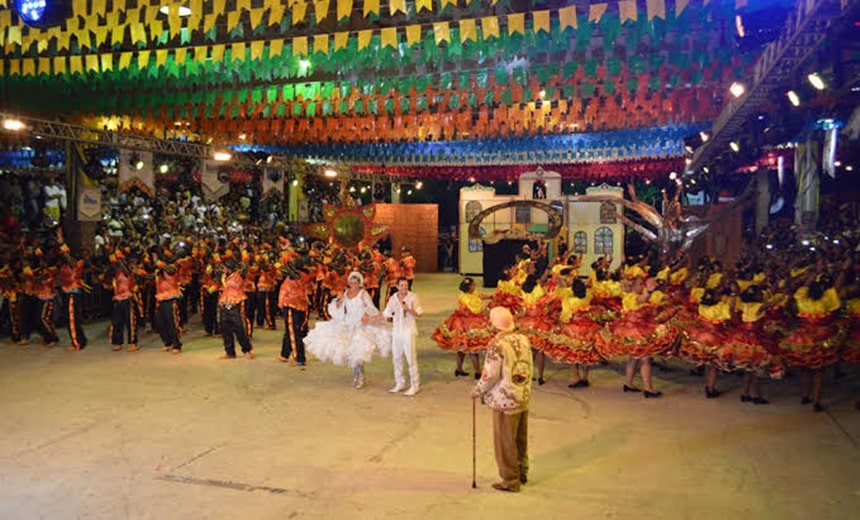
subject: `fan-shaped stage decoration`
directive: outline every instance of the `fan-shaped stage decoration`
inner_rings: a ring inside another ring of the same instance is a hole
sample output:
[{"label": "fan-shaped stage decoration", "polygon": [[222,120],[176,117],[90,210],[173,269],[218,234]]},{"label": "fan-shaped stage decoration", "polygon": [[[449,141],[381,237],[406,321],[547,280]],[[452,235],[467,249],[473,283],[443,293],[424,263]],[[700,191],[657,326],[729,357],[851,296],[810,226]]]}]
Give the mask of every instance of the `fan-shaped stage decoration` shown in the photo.
[{"label": "fan-shaped stage decoration", "polygon": [[306,228],[306,232],[315,238],[331,242],[345,248],[357,248],[372,244],[386,237],[391,232],[387,226],[374,223],[375,213],[375,205],[357,206],[352,198],[346,197],[347,203],[346,207],[339,207],[332,205],[325,205],[323,209],[323,216],[326,222],[309,224]]},{"label": "fan-shaped stage decoration", "polygon": [[[563,214],[549,204],[532,200],[519,200],[507,202],[493,206],[477,214],[469,223],[469,237],[474,240],[483,240],[488,243],[494,243],[504,239],[551,239],[557,236],[562,228]],[[548,228],[545,233],[525,232],[513,228],[486,236],[482,236],[480,224],[490,214],[512,207],[529,207],[544,211],[548,217]]]}]

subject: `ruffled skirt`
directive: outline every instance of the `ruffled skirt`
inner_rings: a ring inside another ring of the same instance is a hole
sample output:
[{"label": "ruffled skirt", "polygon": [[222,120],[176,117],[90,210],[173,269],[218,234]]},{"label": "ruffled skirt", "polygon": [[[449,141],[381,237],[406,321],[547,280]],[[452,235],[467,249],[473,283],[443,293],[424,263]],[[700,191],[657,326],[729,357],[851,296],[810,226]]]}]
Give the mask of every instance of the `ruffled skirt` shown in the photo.
[{"label": "ruffled skirt", "polygon": [[619,360],[629,357],[642,359],[663,354],[671,350],[676,346],[679,336],[679,330],[670,322],[656,322],[656,315],[650,308],[643,311],[637,311],[625,313],[619,318],[603,327],[597,334],[595,338],[595,346],[602,356],[609,360]]},{"label": "ruffled skirt", "polygon": [[488,321],[483,315],[466,312],[458,309],[434,330],[432,338],[441,349],[462,352],[477,352],[486,348],[494,333]]},{"label": "ruffled skirt", "polygon": [[845,329],[839,325],[826,320],[819,320],[801,319],[797,326],[789,331],[788,335],[779,343],[780,352],[785,362],[791,365],[814,369],[822,368],[837,362],[839,358],[839,350],[845,337]]},{"label": "ruffled skirt", "polygon": [[587,318],[580,318],[574,317],[556,332],[550,334],[549,340],[543,351],[556,362],[572,364],[592,365],[602,362],[602,357],[595,347],[595,337],[603,326]]},{"label": "ruffled skirt", "polygon": [[390,354],[392,337],[390,325],[374,324],[351,327],[342,322],[334,321],[317,322],[304,339],[305,350],[322,361],[353,367],[369,362],[374,355],[386,357]]}]

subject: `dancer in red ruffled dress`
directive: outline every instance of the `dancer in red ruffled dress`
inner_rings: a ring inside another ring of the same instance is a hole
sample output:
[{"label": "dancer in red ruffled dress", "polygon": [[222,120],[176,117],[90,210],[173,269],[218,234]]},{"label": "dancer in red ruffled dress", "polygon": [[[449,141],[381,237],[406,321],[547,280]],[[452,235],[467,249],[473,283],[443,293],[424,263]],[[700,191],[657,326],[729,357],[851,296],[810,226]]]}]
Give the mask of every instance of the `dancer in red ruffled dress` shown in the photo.
[{"label": "dancer in red ruffled dress", "polygon": [[761,381],[762,377],[781,378],[784,374],[784,366],[778,354],[778,347],[769,334],[764,332],[763,327],[767,308],[761,287],[757,285],[749,285],[743,292],[735,308],[739,318],[739,327],[732,331],[727,345],[720,350],[718,355],[722,366],[744,371],[742,391],[740,401],[761,405],[770,404],[761,394]]},{"label": "dancer in red ruffled dress", "polygon": [[495,291],[490,302],[487,307],[489,308],[498,307],[505,307],[514,315],[522,313],[523,308],[523,304],[520,286],[515,282],[515,275],[516,267],[510,267],[503,270],[501,274]]},{"label": "dancer in red ruffled dress", "polygon": [[720,397],[720,393],[715,387],[719,369],[731,370],[720,364],[719,350],[727,343],[728,335],[726,327],[731,318],[731,302],[728,298],[720,297],[715,289],[706,289],[699,302],[696,321],[686,322],[682,327],[681,342],[679,354],[682,359],[696,366],[704,366],[706,374],[705,394],[708,399]]},{"label": "dancer in red ruffled dress", "polygon": [[651,358],[673,348],[678,338],[678,329],[661,315],[663,294],[659,293],[652,300],[652,293],[655,293],[656,283],[653,278],[643,282],[641,278],[633,280],[630,292],[625,292],[622,298],[622,313],[620,317],[608,324],[597,334],[595,344],[599,352],[607,359],[622,357],[627,358],[626,377],[623,392],[638,392],[643,391],[633,385],[636,365],[640,363],[640,374],[642,378],[646,398],[662,397],[662,393],[654,389],[651,376],[652,370]]},{"label": "dancer in red ruffled dress", "polygon": [[551,335],[546,352],[554,361],[570,364],[573,381],[567,387],[574,388],[584,388],[589,386],[589,366],[600,363],[602,358],[594,346],[595,336],[602,326],[601,317],[607,315],[605,310],[592,304],[592,295],[582,280],[574,279],[571,296],[562,299],[562,309],[559,319],[559,326],[557,331]]},{"label": "dancer in red ruffled dress", "polygon": [[[829,275],[818,275],[817,280],[798,288],[793,297],[796,304],[798,323],[779,344],[783,358],[788,364],[803,368],[801,383],[802,387],[801,405],[812,402],[814,411],[821,412],[824,408],[820,401],[824,368],[838,361],[838,350],[843,339],[842,329],[836,319],[837,314],[841,306],[841,301]],[[810,383],[813,397],[810,400]]]},{"label": "dancer in red ruffled dress", "polygon": [[539,385],[545,384],[544,373],[546,358],[544,351],[549,345],[550,337],[557,324],[557,317],[561,309],[561,301],[552,294],[546,294],[540,284],[535,273],[527,275],[522,287],[522,297],[524,304],[523,313],[516,318],[517,325],[522,333],[528,337],[534,353],[538,376],[537,380]]},{"label": "dancer in red ruffled dress", "polygon": [[475,379],[479,379],[481,374],[481,367],[479,361],[479,351],[485,349],[494,334],[488,320],[488,314],[483,300],[487,297],[476,292],[476,286],[473,278],[465,277],[459,285],[460,293],[457,309],[441,324],[437,327],[432,336],[433,340],[444,350],[454,350],[457,354],[457,365],[454,373],[457,377],[470,375],[463,370],[463,363],[468,353],[474,370]]}]

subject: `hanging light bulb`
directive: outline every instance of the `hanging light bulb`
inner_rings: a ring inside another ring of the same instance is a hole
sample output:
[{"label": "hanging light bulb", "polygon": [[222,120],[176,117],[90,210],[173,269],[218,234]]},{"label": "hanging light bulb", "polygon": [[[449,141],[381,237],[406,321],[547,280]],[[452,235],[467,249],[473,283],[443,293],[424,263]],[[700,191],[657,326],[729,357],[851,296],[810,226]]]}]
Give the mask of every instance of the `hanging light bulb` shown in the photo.
[{"label": "hanging light bulb", "polygon": [[796,91],[792,90],[789,90],[786,94],[787,98],[788,98],[790,103],[795,107],[799,107],[801,102],[799,96]]},{"label": "hanging light bulb", "polygon": [[813,87],[818,90],[823,90],[827,87],[822,77],[816,72],[807,75],[808,80]]}]

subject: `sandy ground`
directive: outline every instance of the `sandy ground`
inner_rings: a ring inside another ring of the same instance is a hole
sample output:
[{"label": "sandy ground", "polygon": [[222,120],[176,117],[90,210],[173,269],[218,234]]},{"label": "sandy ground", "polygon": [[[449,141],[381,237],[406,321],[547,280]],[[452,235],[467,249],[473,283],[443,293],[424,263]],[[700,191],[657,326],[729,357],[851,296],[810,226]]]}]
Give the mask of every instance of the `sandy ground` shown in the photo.
[{"label": "sandy ground", "polygon": [[570,376],[566,366],[548,365],[546,386],[535,386],[529,429],[531,480],[518,495],[494,491],[489,485],[497,480],[491,440],[491,415],[481,406],[477,414],[477,489],[472,489],[472,379],[453,377],[454,355],[438,350],[429,338],[433,328],[449,314],[456,301],[456,274],[421,275],[414,286],[426,307],[420,328],[421,393],[411,398],[386,392],[393,384],[390,359],[375,359],[368,367],[368,385],[362,390],[350,388],[350,370],[312,360],[303,369],[275,362],[283,330],[255,332],[255,359],[216,360],[223,350],[219,339],[204,337],[198,316],[193,316],[182,356],[161,353],[156,335],[145,335],[139,353],[111,352],[104,322],[89,325],[90,347],[78,354],[34,345],[0,347],[0,519],[26,519],[415,518],[505,518],[698,519],[759,518],[790,519],[856,519],[860,508],[860,413],[852,405],[860,393],[860,370],[848,366],[840,379],[829,373],[824,396],[828,411],[817,414],[799,403],[799,377],[765,384],[769,407],[738,402],[739,376],[725,375],[718,384],[726,395],[713,401],[703,398],[703,382],[678,363],[656,377],[656,386],[667,394],[657,401],[621,392],[620,367],[601,367],[592,373],[590,389],[568,390]]}]

